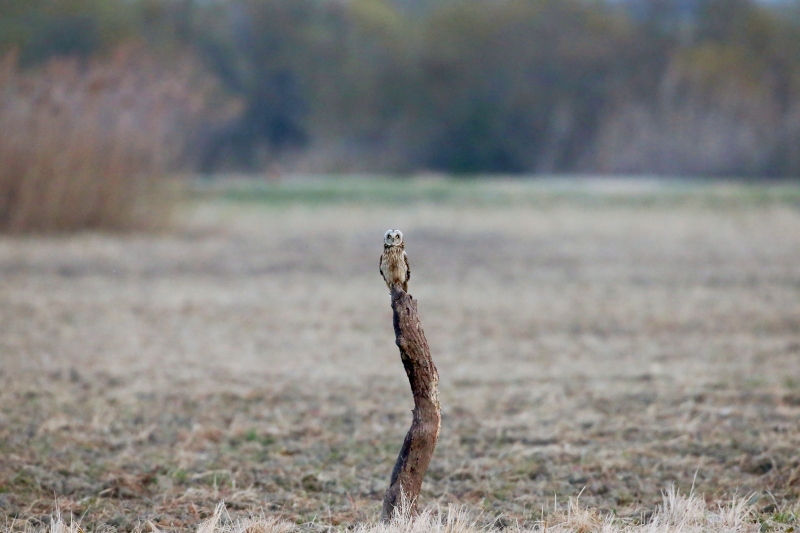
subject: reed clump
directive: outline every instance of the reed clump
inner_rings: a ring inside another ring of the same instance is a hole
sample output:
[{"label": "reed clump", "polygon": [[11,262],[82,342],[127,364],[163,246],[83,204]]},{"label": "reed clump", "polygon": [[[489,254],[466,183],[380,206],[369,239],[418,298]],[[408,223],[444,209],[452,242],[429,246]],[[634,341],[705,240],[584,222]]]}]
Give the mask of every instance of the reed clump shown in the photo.
[{"label": "reed clump", "polygon": [[163,228],[169,217],[175,195],[166,194],[169,171],[181,149],[192,113],[203,105],[200,94],[192,94],[189,70],[177,69],[169,72],[153,60],[141,47],[126,46],[107,57],[83,61],[67,58],[54,59],[36,69],[21,70],[15,53],[7,54],[0,62],[0,232],[20,233],[93,229],[114,230]]}]

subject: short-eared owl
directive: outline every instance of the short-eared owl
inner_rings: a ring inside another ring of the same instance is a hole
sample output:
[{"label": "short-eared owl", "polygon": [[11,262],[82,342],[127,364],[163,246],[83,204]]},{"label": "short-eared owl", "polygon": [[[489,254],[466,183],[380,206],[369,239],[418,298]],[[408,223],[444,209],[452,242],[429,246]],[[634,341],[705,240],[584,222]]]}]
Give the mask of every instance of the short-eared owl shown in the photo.
[{"label": "short-eared owl", "polygon": [[403,291],[407,293],[408,287],[408,282],[410,278],[410,268],[407,255],[404,250],[403,234],[400,230],[390,229],[385,233],[384,240],[384,250],[380,258],[379,266],[380,272],[390,290],[390,292],[394,284],[400,284]]}]

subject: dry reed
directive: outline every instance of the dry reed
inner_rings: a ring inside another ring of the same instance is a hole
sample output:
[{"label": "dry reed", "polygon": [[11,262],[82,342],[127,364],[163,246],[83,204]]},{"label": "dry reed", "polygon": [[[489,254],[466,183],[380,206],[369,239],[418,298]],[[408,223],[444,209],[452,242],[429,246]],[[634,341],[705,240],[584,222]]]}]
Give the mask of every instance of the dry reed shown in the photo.
[{"label": "dry reed", "polygon": [[178,71],[168,74],[139,47],[127,45],[110,57],[81,63],[73,59],[55,59],[37,70],[21,71],[15,54],[8,54],[0,63],[0,230],[10,232],[70,231],[87,228],[108,229],[149,229],[162,226],[168,218],[170,203],[163,186],[170,162],[180,150],[181,129],[198,97],[188,92],[185,72]]}]

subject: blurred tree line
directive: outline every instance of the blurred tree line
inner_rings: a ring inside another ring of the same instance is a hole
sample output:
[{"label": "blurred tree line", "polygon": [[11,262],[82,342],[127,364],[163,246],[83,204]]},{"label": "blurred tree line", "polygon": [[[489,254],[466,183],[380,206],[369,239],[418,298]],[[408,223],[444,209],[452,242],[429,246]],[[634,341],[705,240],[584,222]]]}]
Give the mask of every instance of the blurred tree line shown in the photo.
[{"label": "blurred tree line", "polygon": [[32,70],[53,56],[68,55],[84,58],[105,54],[129,40],[144,41],[163,58],[190,52],[221,85],[229,114],[211,117],[191,131],[185,163],[203,171],[264,168],[276,161],[306,170],[395,171],[439,170],[456,173],[603,172],[789,177],[800,175],[800,1],[762,2],[752,0],[3,0],[0,4],[0,49],[18,49],[21,65]]}]

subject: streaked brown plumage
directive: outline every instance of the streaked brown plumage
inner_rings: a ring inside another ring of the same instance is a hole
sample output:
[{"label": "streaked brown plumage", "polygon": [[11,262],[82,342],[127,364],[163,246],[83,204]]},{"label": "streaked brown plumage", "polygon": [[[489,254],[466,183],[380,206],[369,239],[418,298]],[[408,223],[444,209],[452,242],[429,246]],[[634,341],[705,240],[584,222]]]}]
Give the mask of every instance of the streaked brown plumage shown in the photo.
[{"label": "streaked brown plumage", "polygon": [[410,268],[407,255],[404,250],[403,233],[399,230],[390,229],[385,233],[384,240],[384,250],[380,258],[379,265],[380,272],[391,292],[393,285],[399,284],[404,292],[408,292],[408,282],[410,278]]}]

